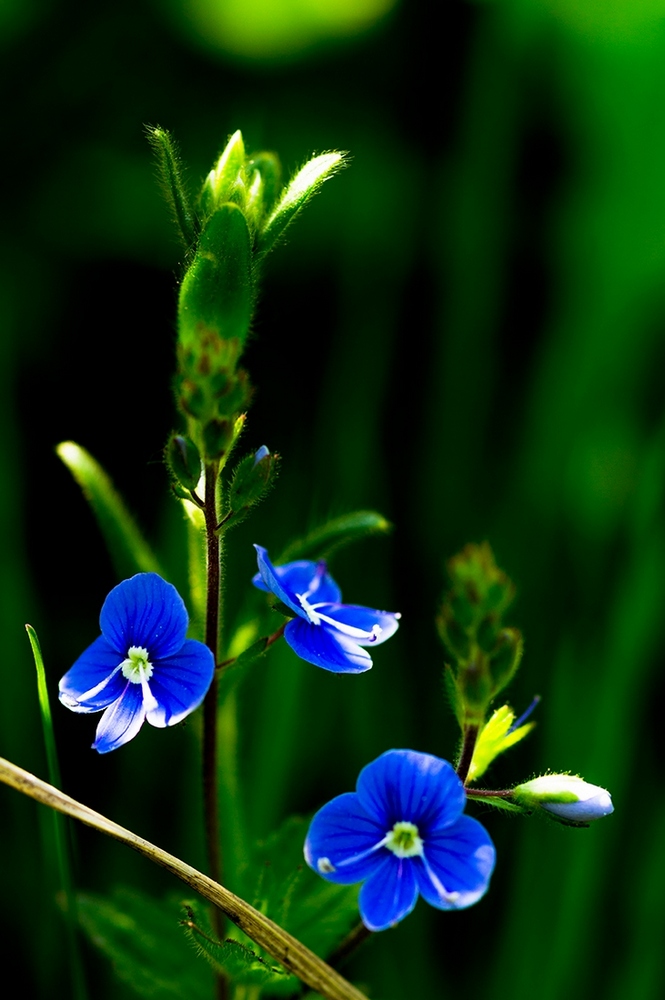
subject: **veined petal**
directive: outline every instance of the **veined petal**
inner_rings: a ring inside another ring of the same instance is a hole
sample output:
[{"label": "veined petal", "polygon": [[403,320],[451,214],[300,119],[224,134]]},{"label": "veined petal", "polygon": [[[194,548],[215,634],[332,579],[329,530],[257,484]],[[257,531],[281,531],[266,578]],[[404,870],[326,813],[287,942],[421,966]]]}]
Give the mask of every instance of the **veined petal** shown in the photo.
[{"label": "veined petal", "polygon": [[413,858],[399,858],[389,851],[382,863],[362,886],[359,896],[359,908],[361,917],[366,927],[373,931],[383,930],[395,924],[409,914],[415,906],[418,896],[418,889],[414,869]]},{"label": "veined petal", "polygon": [[433,832],[424,842],[424,859],[414,859],[414,866],[419,890],[428,903],[440,909],[459,909],[472,905],[486,892],[495,862],[495,848],[489,835],[482,825],[473,818],[463,815],[454,824],[439,832]]},{"label": "veined petal", "polygon": [[452,767],[447,761],[432,755],[409,750],[389,750],[363,768],[357,781],[357,792],[362,806],[389,830],[395,822],[407,821],[416,824],[423,840],[433,828],[444,828],[457,820],[463,810],[466,798],[462,783]]},{"label": "veined petal", "polygon": [[[306,617],[306,614],[299,602],[291,596],[282,584],[275,568],[270,560],[266,549],[255,544],[260,578],[263,584],[260,588],[272,593],[296,614],[301,617]],[[256,582],[255,576],[252,582]]]},{"label": "veined petal", "polygon": [[113,588],[104,602],[100,617],[102,633],[109,643],[125,657],[130,646],[141,646],[148,649],[151,660],[171,656],[178,652],[184,643],[188,624],[188,615],[183,601],[175,588],[155,573],[139,573]]},{"label": "veined petal", "polygon": [[199,706],[207,693],[213,677],[215,668],[214,658],[209,648],[197,640],[186,640],[179,652],[174,656],[157,660],[153,664],[153,673],[149,682],[151,693],[158,703],[157,707],[147,712],[147,720],[150,724],[159,728],[175,725]]},{"label": "veined petal", "polygon": [[131,740],[138,733],[145,719],[145,710],[143,706],[143,692],[140,685],[126,680],[126,686],[120,697],[104,711],[97,728],[96,737],[92,747],[100,753],[105,753],[115,749]]},{"label": "veined petal", "polygon": [[294,618],[286,625],[284,636],[287,642],[299,657],[322,668],[335,672],[350,673],[358,673],[369,669],[373,665],[369,655],[358,643],[326,624],[315,625],[301,618]]},{"label": "veined petal", "polygon": [[108,706],[120,696],[126,682],[118,668],[123,659],[104,637],[100,636],[85,650],[59,682],[59,696],[62,703],[75,712],[86,713],[99,711]]},{"label": "veined petal", "polygon": [[[292,595],[299,594],[307,594],[311,602],[316,601],[331,603],[338,603],[341,599],[341,590],[328,572],[325,561],[318,562],[301,560],[275,567],[270,563],[273,573],[286,592]],[[271,588],[267,586],[260,572],[253,577],[252,583],[260,589],[270,592]],[[256,546],[258,552],[260,547]]]},{"label": "veined petal", "polygon": [[377,645],[383,642],[395,633],[399,625],[399,614],[381,611],[359,606],[336,603],[321,604],[310,601],[313,605],[315,612],[331,625],[337,622],[343,630],[345,626],[362,634],[352,636],[359,645]]},{"label": "veined petal", "polygon": [[385,851],[382,846],[386,839],[385,832],[362,808],[355,793],[345,793],[330,801],[317,812],[312,820],[305,843],[304,852],[306,861],[311,868],[329,881],[341,884],[352,884],[370,876],[385,858]]}]

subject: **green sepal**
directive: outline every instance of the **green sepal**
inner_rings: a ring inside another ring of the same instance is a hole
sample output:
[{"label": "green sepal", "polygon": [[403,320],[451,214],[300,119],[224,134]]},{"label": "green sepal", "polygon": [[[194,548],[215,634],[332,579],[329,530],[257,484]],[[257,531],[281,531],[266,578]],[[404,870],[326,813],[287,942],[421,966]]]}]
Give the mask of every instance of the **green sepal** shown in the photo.
[{"label": "green sepal", "polygon": [[183,487],[185,491],[193,492],[199,484],[202,473],[202,466],[200,454],[196,444],[187,437],[180,434],[172,434],[167,444],[165,455],[167,465],[175,481]]},{"label": "green sepal", "polygon": [[511,681],[519,666],[523,653],[524,642],[521,632],[515,628],[504,628],[498,636],[497,645],[490,658],[490,671],[492,679],[492,697],[499,693]]},{"label": "green sepal", "polygon": [[464,724],[465,711],[463,699],[456,680],[455,674],[452,668],[446,664],[443,675],[444,685],[447,695],[456,718],[461,728],[463,728]]},{"label": "green sepal", "polygon": [[112,962],[115,974],[128,988],[140,996],[161,1000],[208,1000],[213,994],[213,973],[204,963],[193,961],[191,946],[178,924],[182,913],[180,900],[171,898],[157,902],[136,890],[119,887],[108,897],[81,893],[77,898],[80,923],[88,940]]},{"label": "green sepal", "polygon": [[305,558],[310,559],[328,558],[333,552],[351,543],[372,535],[382,534],[387,535],[392,531],[393,525],[384,517],[376,511],[361,510],[333,519],[318,527],[311,530],[307,535],[293,541],[285,548],[276,561],[277,564]]},{"label": "green sepal", "polygon": [[169,206],[185,248],[190,249],[195,242],[199,230],[198,221],[190,200],[185,181],[181,161],[176,142],[167,130],[157,127],[147,127],[148,140],[154,152],[158,167],[160,184],[165,198]]},{"label": "green sepal", "polygon": [[221,942],[216,941],[212,930],[203,910],[190,904],[184,904],[185,918],[180,922],[186,936],[194,945],[196,953],[207,960],[210,965],[218,972],[223,972],[233,983],[265,987],[272,995],[276,992],[281,995],[296,992],[300,984],[298,979],[271,958],[265,958],[259,954],[254,944],[250,947],[231,937]]},{"label": "green sepal", "polygon": [[247,183],[247,193],[245,211],[246,215],[250,221],[250,228],[258,229],[273,208],[281,187],[281,165],[278,156],[271,152],[259,152],[251,156],[246,165]]},{"label": "green sepal", "polygon": [[529,812],[509,800],[495,796],[486,796],[474,794],[468,797],[468,801],[482,803],[507,812],[526,814]]},{"label": "green sepal", "polygon": [[212,333],[225,341],[237,341],[240,346],[244,345],[249,331],[254,301],[251,259],[250,236],[245,218],[238,205],[227,203],[220,206],[208,220],[199,239],[198,246],[191,265],[184,276],[180,289],[178,308],[178,337],[181,345],[194,351],[201,375],[206,376],[204,351]]},{"label": "green sepal", "polygon": [[73,441],[65,441],[57,445],[56,452],[72,474],[92,508],[109,551],[114,566],[119,577],[126,578],[138,572],[153,572],[165,576],[156,558],[107,474],[95,459],[84,449]]},{"label": "green sepal", "polygon": [[305,164],[290,181],[260,231],[257,243],[257,250],[262,254],[268,253],[283,236],[286,229],[314,194],[320,190],[322,184],[336,174],[345,165],[345,154],[340,152],[331,152],[318,155]]},{"label": "green sepal", "polygon": [[273,487],[278,474],[279,455],[270,453],[256,463],[255,453],[251,453],[241,460],[234,470],[229,490],[228,500],[230,515],[228,519],[227,526],[235,525],[241,522],[248,514],[251,508],[264,499]]},{"label": "green sepal", "polygon": [[225,148],[204,182],[200,200],[202,214],[206,220],[225,202],[234,201],[243,209],[245,197],[245,150],[241,131],[237,130],[229,139]]},{"label": "green sepal", "polygon": [[522,740],[535,726],[535,722],[526,723],[510,733],[516,715],[507,704],[500,708],[496,709],[479,734],[475,747],[467,778],[468,783],[477,780],[487,769],[496,757]]}]

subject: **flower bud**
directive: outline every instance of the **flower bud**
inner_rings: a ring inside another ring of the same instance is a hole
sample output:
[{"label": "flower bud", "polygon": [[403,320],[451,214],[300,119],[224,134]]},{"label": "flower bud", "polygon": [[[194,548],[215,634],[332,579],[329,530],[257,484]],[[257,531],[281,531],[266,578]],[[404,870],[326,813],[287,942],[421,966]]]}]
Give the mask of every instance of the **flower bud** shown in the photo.
[{"label": "flower bud", "polygon": [[528,808],[542,808],[556,818],[568,823],[585,824],[610,814],[614,810],[610,794],[604,789],[589,783],[577,776],[564,774],[546,774],[516,787],[512,791],[513,797],[517,803]]}]

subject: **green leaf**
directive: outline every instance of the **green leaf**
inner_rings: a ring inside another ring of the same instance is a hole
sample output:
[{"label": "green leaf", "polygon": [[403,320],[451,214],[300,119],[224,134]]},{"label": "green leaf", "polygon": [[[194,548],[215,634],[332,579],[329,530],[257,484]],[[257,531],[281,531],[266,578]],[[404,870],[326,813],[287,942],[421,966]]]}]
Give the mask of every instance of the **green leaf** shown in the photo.
[{"label": "green leaf", "polygon": [[245,874],[245,898],[249,898],[256,907],[295,936],[315,952],[324,958],[332,952],[358,921],[358,886],[345,886],[327,882],[312,871],[304,862],[303,847],[310,822],[300,817],[291,817],[266,840],[257,844],[254,849],[252,866]]},{"label": "green leaf", "polygon": [[213,968],[226,974],[234,983],[267,987],[271,994],[287,995],[299,991],[300,981],[272,959],[260,956],[255,945],[250,947],[233,938],[228,938],[221,943],[215,940],[211,927],[203,911],[185,903],[186,919],[181,921],[187,937],[194,946],[198,954],[207,960]]},{"label": "green leaf", "polygon": [[79,919],[84,932],[94,946],[109,958],[119,979],[141,997],[149,997],[155,1000],[209,1000],[213,993],[213,974],[205,964],[197,961],[193,949],[181,930],[182,905],[175,897],[158,902],[132,889],[118,887],[110,898],[82,893],[78,898]]},{"label": "green leaf", "polygon": [[195,242],[198,230],[198,224],[188,194],[179,153],[175,141],[168,131],[159,127],[147,127],[147,136],[156,157],[162,191],[171,210],[185,248],[189,249]]},{"label": "green leaf", "polygon": [[499,797],[493,796],[485,796],[476,793],[468,796],[468,801],[482,803],[504,811],[524,814],[525,810],[511,802]]},{"label": "green leaf", "polygon": [[341,152],[330,152],[314,157],[291,179],[265,224],[259,236],[258,245],[259,252],[264,254],[270,251],[282,236],[289,225],[311,197],[320,190],[322,184],[337,173],[345,164],[345,154]]},{"label": "green leaf", "polygon": [[278,557],[277,564],[304,558],[327,558],[334,551],[346,545],[372,535],[390,533],[393,526],[387,519],[377,512],[360,510],[331,520],[325,524],[312,530],[305,536],[290,543]]},{"label": "green leaf", "polygon": [[106,543],[115,568],[120,578],[125,578],[139,572],[154,572],[165,576],[156,558],[108,475],[94,458],[84,449],[73,441],[64,441],[56,447],[57,454],[70,471],[82,490],[93,510]]},{"label": "green leaf", "polygon": [[522,740],[535,726],[534,722],[527,723],[510,732],[516,716],[507,704],[494,711],[494,712],[479,734],[474,750],[468,774],[468,782],[475,781],[482,775],[497,756]]}]

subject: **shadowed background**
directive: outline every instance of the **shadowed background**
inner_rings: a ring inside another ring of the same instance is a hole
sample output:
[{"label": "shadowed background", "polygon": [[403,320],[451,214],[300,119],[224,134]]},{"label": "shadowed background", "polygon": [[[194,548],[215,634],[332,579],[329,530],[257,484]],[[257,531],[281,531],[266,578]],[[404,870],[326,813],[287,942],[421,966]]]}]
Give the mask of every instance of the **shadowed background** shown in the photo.
[{"label": "shadowed background", "polygon": [[[348,601],[402,611],[402,628],[361,678],[332,677],[279,648],[255,668],[243,691],[239,760],[247,814],[255,836],[265,836],[290,810],[305,813],[353,786],[360,767],[391,746],[453,756],[457,731],[440,689],[443,656],[433,625],[447,558],[467,542],[488,539],[519,592],[508,618],[526,633],[526,658],[508,697],[518,713],[539,693],[538,730],[490,773],[497,788],[547,770],[572,770],[613,792],[615,816],[585,831],[477,811],[498,845],[498,865],[489,895],[469,912],[436,914],[422,903],[400,929],[379,935],[346,971],[380,998],[465,996],[474,1000],[601,996],[610,1000],[655,1000],[662,995],[665,875],[661,725],[665,574],[665,291],[665,4],[660,0],[584,0],[507,0],[447,4],[444,30],[433,28],[431,6],[417,0],[182,0],[99,3],[5,0],[0,9],[4,144],[0,260],[0,473],[2,678],[0,754],[45,777],[34,672],[23,625],[28,620],[39,632],[54,700],[58,679],[97,634],[99,608],[116,579],[90,512],[52,449],[70,437],[89,449],[110,472],[178,583],[184,587],[182,523],[159,460],[175,418],[171,401],[176,291],[181,255],[158,191],[143,125],[158,124],[175,133],[197,187],[232,130],[242,128],[248,150],[276,149],[288,174],[312,151],[349,149],[352,165],[323,191],[268,262],[247,365],[257,391],[245,438],[246,449],[266,444],[284,456],[279,487],[258,514],[233,536],[228,557],[229,617],[241,607],[254,570],[253,540],[277,554],[290,538],[330,515],[373,506],[395,523],[390,541],[371,539],[339,555],[332,567]],[[196,721],[163,734],[147,726],[133,743],[104,759],[89,751],[97,718],[76,717],[53,705],[65,791],[202,867]],[[0,788],[2,940],[6,968],[20,969],[25,996],[65,997],[70,991],[43,810]],[[141,885],[158,898],[178,887],[124,848],[78,830],[79,883],[104,893],[116,882]],[[85,957],[95,998],[126,995],[92,951]]]}]

